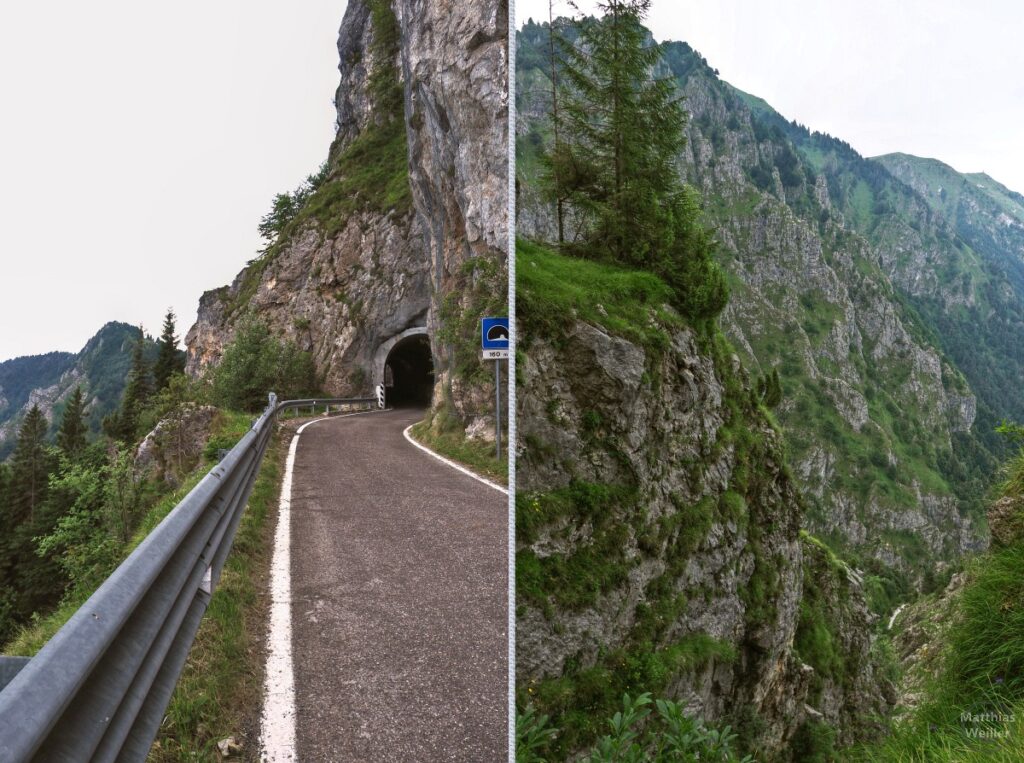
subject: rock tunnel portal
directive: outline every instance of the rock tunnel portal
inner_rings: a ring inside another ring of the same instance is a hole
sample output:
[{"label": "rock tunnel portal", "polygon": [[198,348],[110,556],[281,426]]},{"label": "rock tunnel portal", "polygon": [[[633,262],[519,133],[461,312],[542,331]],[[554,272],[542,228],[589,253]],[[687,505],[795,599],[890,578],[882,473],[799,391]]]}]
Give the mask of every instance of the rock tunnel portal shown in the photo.
[{"label": "rock tunnel portal", "polygon": [[396,407],[428,407],[432,398],[434,383],[434,373],[433,362],[429,339],[426,334],[419,333],[404,337],[394,344],[388,353],[385,363],[384,380],[388,405]]}]

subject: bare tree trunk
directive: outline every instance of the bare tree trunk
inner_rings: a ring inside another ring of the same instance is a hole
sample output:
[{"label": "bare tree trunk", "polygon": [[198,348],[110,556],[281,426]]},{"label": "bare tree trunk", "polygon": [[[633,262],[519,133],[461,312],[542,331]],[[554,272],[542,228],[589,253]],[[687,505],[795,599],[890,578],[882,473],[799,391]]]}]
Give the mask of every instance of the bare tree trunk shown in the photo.
[{"label": "bare tree trunk", "polygon": [[[553,12],[553,0],[549,0],[549,48],[551,71],[552,93],[552,118],[554,138],[554,149],[556,157],[558,157],[560,144],[559,135],[558,88],[558,80],[554,38],[555,28],[555,20]],[[556,160],[554,167],[556,194],[556,207],[558,231],[558,242],[560,246],[564,241],[564,232],[563,191],[559,176],[558,161]]]}]

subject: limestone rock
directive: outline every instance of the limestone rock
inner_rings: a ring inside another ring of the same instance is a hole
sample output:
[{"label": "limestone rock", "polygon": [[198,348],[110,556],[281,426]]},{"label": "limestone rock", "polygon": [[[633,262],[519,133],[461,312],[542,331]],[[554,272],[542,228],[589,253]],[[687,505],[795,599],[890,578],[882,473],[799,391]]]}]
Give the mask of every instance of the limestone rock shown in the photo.
[{"label": "limestone rock", "polygon": [[[521,687],[560,676],[571,665],[576,671],[597,664],[602,656],[627,645],[653,590],[669,590],[687,604],[672,621],[665,623],[655,648],[700,635],[735,649],[734,661],[711,659],[672,677],[666,693],[681,700],[690,712],[710,721],[735,717],[740,708],[755,714],[763,724],[761,743],[769,750],[782,750],[804,719],[819,713],[831,725],[847,726],[861,712],[882,712],[889,700],[874,672],[868,614],[858,576],[835,568],[800,536],[802,500],[783,463],[781,438],[768,422],[749,410],[743,424],[763,446],[741,458],[728,430],[735,399],[730,402],[726,378],[746,378],[737,358],[720,368],[689,329],[670,329],[667,351],[655,354],[598,326],[575,321],[558,341],[533,336],[525,347],[518,401],[518,487],[527,497],[581,483],[635,486],[640,506],[632,513],[626,507],[608,521],[626,530],[622,558],[629,573],[591,605],[570,608],[542,607],[521,598],[517,605],[517,671]],[[794,648],[808,580],[818,582],[819,604],[840,648],[861,666],[854,676],[816,678],[814,669],[802,663]],[[596,527],[587,518],[571,514],[520,537],[520,551],[541,558],[571,558],[592,544]],[[740,470],[760,475],[731,516],[718,515],[694,550],[683,556],[670,538],[661,540],[660,529],[694,512],[694,504],[735,505]],[[752,601],[750,590],[773,580],[767,602]]]},{"label": "limestone rock", "polygon": [[995,501],[989,510],[987,516],[993,546],[1005,547],[1024,540],[1024,499],[1018,496],[1006,496]]},{"label": "limestone rock", "polygon": [[[337,395],[366,395],[382,378],[387,345],[413,331],[430,334],[435,373],[435,404],[448,398],[465,424],[478,432],[494,426],[489,416],[493,387],[486,381],[464,379],[450,339],[443,342],[437,335],[444,323],[463,320],[472,332],[481,291],[503,303],[507,278],[507,4],[390,0],[398,25],[399,41],[393,64],[402,89],[412,209],[405,213],[362,211],[336,222],[337,233],[327,235],[315,224],[291,238],[271,262],[254,262],[229,285],[202,295],[197,321],[187,335],[188,372],[194,376],[216,363],[243,316],[256,315],[275,332],[311,352],[326,392]],[[350,0],[338,37],[340,84],[335,97],[338,129],[333,150],[338,152],[376,124],[380,117],[368,76],[375,62],[373,18],[366,0]],[[474,344],[472,334],[460,337],[464,348]]]},{"label": "limestone rock", "polygon": [[218,409],[212,406],[202,406],[189,403],[160,420],[139,444],[134,455],[135,474],[160,480],[172,487],[177,487],[182,479],[197,463],[210,434],[214,422],[218,414]]}]

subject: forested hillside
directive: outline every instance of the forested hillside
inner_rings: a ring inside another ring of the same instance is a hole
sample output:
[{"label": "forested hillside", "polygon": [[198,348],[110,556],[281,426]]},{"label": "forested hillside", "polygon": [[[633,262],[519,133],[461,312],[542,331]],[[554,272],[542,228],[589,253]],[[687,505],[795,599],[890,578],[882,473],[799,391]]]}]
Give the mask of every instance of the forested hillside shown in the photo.
[{"label": "forested hillside", "polygon": [[[62,352],[13,359],[0,363],[0,462],[8,457],[15,447],[18,429],[24,417],[34,405],[38,406],[47,420],[47,436],[52,436],[55,432],[68,399],[76,387],[81,387],[85,398],[87,428],[94,434],[100,431],[103,418],[117,408],[126,383],[134,345],[141,335],[140,328],[123,323],[111,322],[103,326],[77,354]],[[154,360],[157,350],[154,340],[146,338],[143,350],[148,361]]]},{"label": "forested hillside", "polygon": [[[174,334],[173,314],[168,315],[163,336],[157,343],[127,324],[108,323],[77,356],[56,354],[8,362],[4,368],[27,370],[46,366],[33,360],[64,359],[64,368],[51,370],[52,376],[8,377],[23,394],[25,413],[9,420],[8,427],[15,431],[9,461],[0,466],[0,645],[18,628],[54,607],[69,588],[94,586],[117,557],[117,549],[131,538],[140,512],[162,492],[156,485],[145,486],[153,475],[144,475],[134,451],[137,441],[163,417],[173,414],[180,429],[186,426],[184,414],[179,412],[186,396],[180,377],[184,359]],[[30,387],[42,381],[53,382],[44,389]]]}]

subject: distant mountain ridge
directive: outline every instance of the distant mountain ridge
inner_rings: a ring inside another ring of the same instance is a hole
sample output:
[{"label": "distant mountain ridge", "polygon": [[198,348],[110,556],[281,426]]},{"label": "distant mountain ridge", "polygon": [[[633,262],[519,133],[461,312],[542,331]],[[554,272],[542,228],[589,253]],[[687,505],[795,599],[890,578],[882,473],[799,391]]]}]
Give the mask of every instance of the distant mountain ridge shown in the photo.
[{"label": "distant mountain ridge", "polygon": [[[93,433],[99,432],[102,418],[118,407],[130,367],[132,348],[140,335],[140,328],[124,323],[108,322],[94,335],[78,353],[58,352],[16,358],[0,363],[0,460],[6,459],[14,449],[21,420],[33,405],[38,405],[51,423],[51,435],[59,423],[66,400],[76,386],[81,385],[87,402],[87,423]],[[147,355],[150,360],[155,358],[156,344],[147,337]]]}]

